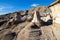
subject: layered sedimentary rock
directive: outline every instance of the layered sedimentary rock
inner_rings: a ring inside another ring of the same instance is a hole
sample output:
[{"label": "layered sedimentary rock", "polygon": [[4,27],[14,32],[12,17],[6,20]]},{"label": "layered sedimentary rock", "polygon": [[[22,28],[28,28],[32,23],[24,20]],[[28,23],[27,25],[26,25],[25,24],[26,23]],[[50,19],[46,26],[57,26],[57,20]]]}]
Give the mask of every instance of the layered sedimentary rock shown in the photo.
[{"label": "layered sedimentary rock", "polygon": [[22,11],[11,13],[4,15],[0,15],[0,40],[57,40],[57,38],[54,30],[52,29],[54,28],[53,25],[53,16],[51,15],[52,13],[51,9],[45,6],[41,6],[41,7],[34,8],[26,11]]},{"label": "layered sedimentary rock", "polygon": [[53,22],[54,23],[53,26],[55,34],[58,40],[60,40],[60,3],[57,3],[57,4],[49,8],[52,10]]}]

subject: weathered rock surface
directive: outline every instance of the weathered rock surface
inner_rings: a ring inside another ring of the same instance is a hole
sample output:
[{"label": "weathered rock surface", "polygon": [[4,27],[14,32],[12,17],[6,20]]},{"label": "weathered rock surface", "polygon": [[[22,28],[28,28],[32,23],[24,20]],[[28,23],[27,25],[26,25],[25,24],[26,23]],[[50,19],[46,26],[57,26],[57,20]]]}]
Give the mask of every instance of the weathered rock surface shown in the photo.
[{"label": "weathered rock surface", "polygon": [[60,40],[60,3],[59,3],[49,8],[52,10],[53,21],[54,25],[53,23],[53,29],[55,34],[57,38],[57,40]]},{"label": "weathered rock surface", "polygon": [[[16,12],[4,15],[0,15],[0,40],[57,40],[57,38],[53,29],[53,27],[52,20],[53,22],[50,8],[43,6],[41,7],[34,8],[26,11],[24,11]],[[32,22],[32,20],[33,20],[33,21]]]}]

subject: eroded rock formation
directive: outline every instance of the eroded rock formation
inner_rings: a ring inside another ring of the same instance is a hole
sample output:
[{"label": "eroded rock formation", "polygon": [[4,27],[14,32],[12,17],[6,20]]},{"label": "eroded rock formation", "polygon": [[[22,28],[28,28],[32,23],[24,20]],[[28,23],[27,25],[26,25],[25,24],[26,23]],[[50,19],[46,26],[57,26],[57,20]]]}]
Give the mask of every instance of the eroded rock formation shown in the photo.
[{"label": "eroded rock formation", "polygon": [[[47,27],[52,24],[52,16],[49,14],[51,14],[51,10],[47,7],[41,6],[43,7],[39,7],[28,10],[24,12],[25,11],[16,12],[4,15],[0,15],[0,40],[56,40],[55,37],[52,32],[53,32],[51,28]],[[46,25],[47,28],[45,28]],[[49,23],[50,23],[50,24],[49,25]],[[49,31],[48,32],[48,30],[49,30]]]},{"label": "eroded rock formation", "polygon": [[[57,37],[55,30],[53,26],[54,22],[53,24],[53,18],[52,14],[53,10],[52,12],[51,8],[45,6],[41,6],[41,7],[34,8],[26,11],[21,11],[7,14],[3,15],[0,15],[0,40],[59,40]],[[53,7],[52,6],[52,8],[53,8]]]},{"label": "eroded rock formation", "polygon": [[58,40],[60,40],[60,3],[59,3],[49,8],[52,10],[53,22],[54,24],[53,25],[55,34]]}]

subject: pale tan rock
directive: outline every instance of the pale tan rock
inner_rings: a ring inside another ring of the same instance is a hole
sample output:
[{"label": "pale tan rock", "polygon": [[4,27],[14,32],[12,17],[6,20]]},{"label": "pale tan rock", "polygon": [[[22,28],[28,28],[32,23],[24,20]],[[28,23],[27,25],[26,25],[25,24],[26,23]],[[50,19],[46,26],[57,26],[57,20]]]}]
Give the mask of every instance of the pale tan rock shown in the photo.
[{"label": "pale tan rock", "polygon": [[[57,40],[57,38],[54,33],[55,33],[52,27],[52,21],[49,21],[49,20],[52,20],[51,11],[48,7],[42,6],[41,7],[33,8],[34,9],[28,10],[28,12],[25,14],[23,11],[20,15],[20,12],[16,12],[15,16],[11,14],[8,14],[8,15],[2,17],[5,18],[6,16],[9,17],[7,19],[9,19],[9,20],[7,20],[7,21],[6,20],[3,20],[6,21],[6,22],[3,23],[4,26],[1,26],[2,27],[2,30],[0,30],[0,40]],[[8,27],[5,26],[4,24],[6,23]],[[45,20],[43,20],[43,17]],[[4,21],[1,21],[1,23]],[[29,22],[28,20],[30,20]],[[4,27],[6,27],[5,29]],[[11,19],[13,19],[11,20]],[[15,19],[17,19],[15,20]],[[49,23],[51,23],[49,24]],[[14,14],[14,13],[13,13]],[[23,13],[23,14],[22,14]],[[9,16],[8,16],[9,15]],[[11,16],[10,15],[11,15]],[[9,18],[10,18],[10,19]],[[41,19],[42,18],[42,19]],[[7,22],[7,23],[6,22]],[[2,25],[2,24],[1,24]]]},{"label": "pale tan rock", "polygon": [[60,40],[60,3],[57,3],[57,4],[49,8],[52,10],[53,22],[53,29],[56,36],[57,40]]}]

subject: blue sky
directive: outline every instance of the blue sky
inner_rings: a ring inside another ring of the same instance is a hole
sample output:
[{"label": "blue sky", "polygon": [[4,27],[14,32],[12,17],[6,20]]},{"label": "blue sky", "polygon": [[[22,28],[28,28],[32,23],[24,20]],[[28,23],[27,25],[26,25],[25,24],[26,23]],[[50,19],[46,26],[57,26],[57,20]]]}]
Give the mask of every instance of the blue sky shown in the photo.
[{"label": "blue sky", "polygon": [[34,7],[40,6],[44,5],[42,6],[48,6],[53,2],[56,0],[0,0],[0,15],[3,14],[4,14],[17,11],[23,10],[27,10]]}]

